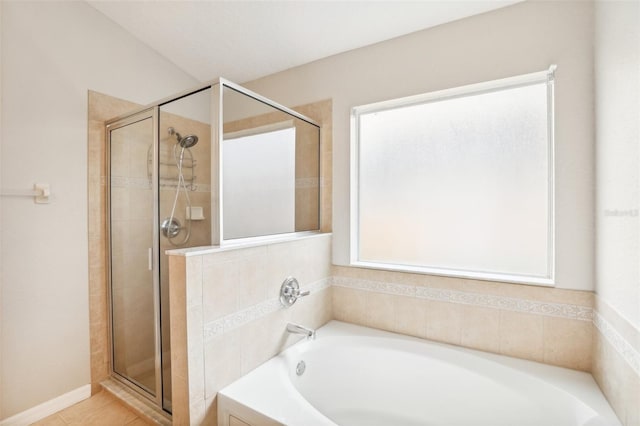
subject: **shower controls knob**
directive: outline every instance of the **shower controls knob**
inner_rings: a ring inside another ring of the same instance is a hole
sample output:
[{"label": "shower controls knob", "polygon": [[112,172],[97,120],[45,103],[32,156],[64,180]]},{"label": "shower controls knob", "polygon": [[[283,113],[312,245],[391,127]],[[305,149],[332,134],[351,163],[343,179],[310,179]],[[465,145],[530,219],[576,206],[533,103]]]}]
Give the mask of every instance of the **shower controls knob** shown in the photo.
[{"label": "shower controls knob", "polygon": [[168,217],[170,218],[165,218],[161,224],[161,230],[163,234],[166,238],[173,238],[177,236],[180,232],[182,228],[181,224],[176,218],[172,218]]},{"label": "shower controls knob", "polygon": [[280,293],[280,301],[283,306],[287,308],[291,306],[296,302],[298,298],[310,295],[310,291],[300,292],[299,284],[296,278],[292,277],[287,277],[284,281],[281,286]]}]

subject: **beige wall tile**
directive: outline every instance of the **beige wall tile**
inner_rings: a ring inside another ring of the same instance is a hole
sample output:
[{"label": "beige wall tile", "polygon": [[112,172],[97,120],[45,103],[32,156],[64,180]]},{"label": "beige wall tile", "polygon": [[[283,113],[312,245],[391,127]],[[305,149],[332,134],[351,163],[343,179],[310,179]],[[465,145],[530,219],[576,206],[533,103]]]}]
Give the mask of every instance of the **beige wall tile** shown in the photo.
[{"label": "beige wall tile", "polygon": [[202,305],[196,305],[188,308],[186,313],[187,321],[187,338],[188,370],[187,370],[189,382],[189,404],[191,405],[200,400],[204,399],[205,385],[204,383],[205,379],[204,350],[203,329],[204,325],[203,320]]},{"label": "beige wall tile", "polygon": [[[241,368],[242,374],[246,374],[283,350],[289,344],[288,339],[290,336],[285,330],[287,322],[306,323],[299,318],[292,318],[290,309],[275,312],[244,326],[239,330],[241,346]],[[308,327],[313,327],[308,322]]]},{"label": "beige wall tile", "polygon": [[458,304],[432,301],[427,301],[426,314],[426,337],[432,340],[459,345],[461,341],[463,314],[462,306]]},{"label": "beige wall tile", "polygon": [[367,326],[384,330],[393,331],[396,323],[396,306],[394,298],[392,295],[370,292],[366,292],[366,322]]},{"label": "beige wall tile", "polygon": [[591,371],[593,326],[592,322],[574,320],[562,318],[550,317],[544,317],[543,323],[544,329],[544,362],[548,364],[556,365],[588,372]]},{"label": "beige wall tile", "polygon": [[422,338],[426,338],[427,330],[427,307],[428,303],[427,300],[401,296],[394,296],[396,321],[394,328],[396,332]]},{"label": "beige wall tile", "polygon": [[334,287],[332,296],[333,310],[333,315],[336,320],[362,325],[366,325],[366,296],[365,292],[341,287]]},{"label": "beige wall tile", "polygon": [[500,311],[495,309],[470,306],[464,306],[462,310],[463,312],[463,318],[461,342],[463,346],[495,353],[499,353],[500,343]]},{"label": "beige wall tile", "polygon": [[203,302],[203,271],[202,256],[197,256],[195,257],[187,257],[185,260],[185,272],[187,276],[186,301],[187,307],[202,306]]},{"label": "beige wall tile", "polygon": [[170,309],[171,313],[170,320],[171,339],[172,393],[172,407],[174,424],[181,425],[189,425],[189,362],[187,330],[186,273],[186,261],[184,257],[178,256],[169,256],[170,288]]},{"label": "beige wall tile", "polygon": [[593,376],[613,409],[624,426],[635,426],[640,425],[640,377],[626,362],[614,348],[597,329],[594,329],[593,341]]},{"label": "beige wall tile", "polygon": [[262,250],[256,251],[239,261],[236,267],[238,271],[238,280],[236,284],[238,288],[238,309],[243,309],[247,307],[252,306],[267,299],[269,296],[274,297],[277,293],[270,295],[267,294],[267,286],[264,280],[264,272],[267,268],[267,252],[266,247],[262,247]]},{"label": "beige wall tile", "polygon": [[640,378],[636,374],[635,379],[631,375],[631,382],[629,390],[627,392],[627,399],[625,404],[628,409],[626,415],[626,426],[640,426]]},{"label": "beige wall tile", "polygon": [[330,272],[329,264],[330,260],[330,236],[328,234],[286,243],[272,244],[267,247],[267,261],[268,265],[266,279],[269,283],[266,291],[269,298],[279,294],[280,287],[284,279],[289,276],[295,277],[299,282],[301,286],[307,285],[329,276]]},{"label": "beige wall tile", "polygon": [[629,322],[626,318],[622,317],[618,311],[613,308],[606,302],[599,297],[596,296],[594,301],[595,309],[606,321],[610,323],[631,346],[635,348],[636,351],[640,352],[640,331]]},{"label": "beige wall tile", "polygon": [[205,368],[204,372],[205,380],[205,399],[211,398],[215,396],[219,390],[226,386],[241,376],[241,356],[240,333],[236,332],[226,333],[206,343],[204,347],[205,359]]},{"label": "beige wall tile", "polygon": [[262,319],[246,325],[238,331],[240,342],[241,353],[238,359],[240,372],[243,376],[261,364],[269,351],[268,347],[273,336],[269,336],[270,332],[267,319]]},{"label": "beige wall tile", "polygon": [[505,355],[542,362],[544,358],[543,316],[504,311],[500,311],[500,353]]},{"label": "beige wall tile", "polygon": [[593,306],[593,293],[586,291],[568,290],[539,286],[496,282],[492,282],[473,280],[464,280],[463,290],[472,292],[492,294],[509,297],[543,302],[573,304],[584,306]]},{"label": "beige wall tile", "polygon": [[451,277],[440,277],[431,275],[400,272],[379,270],[364,268],[337,266],[333,264],[332,269],[332,275],[373,281],[386,282],[409,285],[456,290],[462,290],[464,287],[465,280]]},{"label": "beige wall tile", "polygon": [[205,322],[209,322],[228,314],[238,310],[238,287],[233,284],[238,282],[239,276],[238,264],[232,261],[220,263],[216,262],[207,262],[207,258],[215,255],[208,255],[203,266],[203,298],[204,318]]}]

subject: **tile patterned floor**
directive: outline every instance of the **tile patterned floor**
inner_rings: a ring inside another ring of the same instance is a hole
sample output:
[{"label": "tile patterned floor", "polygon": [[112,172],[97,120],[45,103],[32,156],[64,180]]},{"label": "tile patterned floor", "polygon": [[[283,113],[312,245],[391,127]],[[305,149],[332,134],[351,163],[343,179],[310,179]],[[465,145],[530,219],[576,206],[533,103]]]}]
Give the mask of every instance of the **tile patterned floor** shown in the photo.
[{"label": "tile patterned floor", "polygon": [[102,391],[88,399],[78,403],[54,414],[33,424],[33,426],[123,426],[146,426],[154,424],[138,415],[109,393],[105,391]]}]

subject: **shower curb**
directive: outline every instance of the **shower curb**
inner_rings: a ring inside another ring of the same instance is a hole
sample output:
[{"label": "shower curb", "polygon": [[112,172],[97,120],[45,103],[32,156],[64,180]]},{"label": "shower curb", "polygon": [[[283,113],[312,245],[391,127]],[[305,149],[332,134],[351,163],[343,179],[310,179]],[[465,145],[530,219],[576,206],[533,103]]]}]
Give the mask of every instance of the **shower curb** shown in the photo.
[{"label": "shower curb", "polygon": [[167,426],[172,426],[172,420],[171,416],[149,402],[143,397],[115,380],[110,378],[100,383],[104,390],[111,394],[137,413],[151,422],[158,425]]}]

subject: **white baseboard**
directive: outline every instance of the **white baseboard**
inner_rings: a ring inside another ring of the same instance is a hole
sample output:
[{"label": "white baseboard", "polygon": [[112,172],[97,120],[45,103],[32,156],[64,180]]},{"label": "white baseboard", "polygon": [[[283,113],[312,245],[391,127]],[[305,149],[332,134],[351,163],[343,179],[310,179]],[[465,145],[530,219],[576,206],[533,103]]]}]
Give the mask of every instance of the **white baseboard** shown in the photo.
[{"label": "white baseboard", "polygon": [[87,384],[29,409],[1,421],[0,426],[24,426],[29,425],[72,405],[88,398],[91,396],[91,385]]}]

